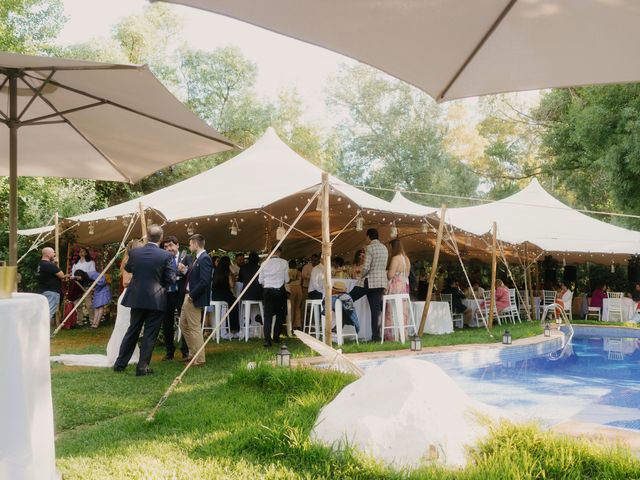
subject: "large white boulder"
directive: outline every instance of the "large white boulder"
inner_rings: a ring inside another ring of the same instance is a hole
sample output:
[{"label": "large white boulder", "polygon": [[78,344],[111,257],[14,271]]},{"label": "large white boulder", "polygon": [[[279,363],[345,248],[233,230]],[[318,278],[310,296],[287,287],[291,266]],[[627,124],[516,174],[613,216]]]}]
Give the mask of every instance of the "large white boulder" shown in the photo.
[{"label": "large white boulder", "polygon": [[364,376],[343,389],[335,399],[321,410],[311,435],[312,439],[339,449],[348,444],[394,467],[415,467],[427,462],[432,462],[452,467],[460,467],[467,464],[467,448],[473,446],[488,433],[489,420],[501,420],[505,416],[497,409],[472,399],[438,366],[430,362],[413,359],[391,359],[379,366],[368,369]]}]

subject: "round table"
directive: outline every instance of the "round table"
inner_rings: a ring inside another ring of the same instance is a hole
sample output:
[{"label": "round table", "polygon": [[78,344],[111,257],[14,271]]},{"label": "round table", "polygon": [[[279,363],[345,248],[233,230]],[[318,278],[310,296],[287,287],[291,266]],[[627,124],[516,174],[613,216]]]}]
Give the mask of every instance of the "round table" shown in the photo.
[{"label": "round table", "polygon": [[18,293],[10,299],[0,300],[0,478],[16,480],[57,479],[55,464],[53,409],[51,392],[49,311],[47,299],[43,295]]}]

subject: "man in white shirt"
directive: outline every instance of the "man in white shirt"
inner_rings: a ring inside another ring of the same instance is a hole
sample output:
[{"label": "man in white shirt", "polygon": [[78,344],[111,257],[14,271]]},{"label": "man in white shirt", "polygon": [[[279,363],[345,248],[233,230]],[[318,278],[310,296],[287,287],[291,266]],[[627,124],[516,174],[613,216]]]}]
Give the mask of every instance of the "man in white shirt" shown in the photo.
[{"label": "man in white shirt", "polygon": [[287,306],[287,298],[285,288],[285,284],[289,282],[288,266],[288,262],[280,257],[282,253],[282,249],[280,246],[274,253],[272,257],[263,265],[258,278],[259,283],[263,286],[264,326],[264,346],[269,348],[272,344],[271,329],[273,316],[276,315],[276,322],[274,326],[273,341],[279,344],[281,328],[286,318]]},{"label": "man in white shirt", "polygon": [[324,267],[321,263],[314,266],[311,272],[309,283],[308,292],[308,299],[322,299],[324,290]]}]

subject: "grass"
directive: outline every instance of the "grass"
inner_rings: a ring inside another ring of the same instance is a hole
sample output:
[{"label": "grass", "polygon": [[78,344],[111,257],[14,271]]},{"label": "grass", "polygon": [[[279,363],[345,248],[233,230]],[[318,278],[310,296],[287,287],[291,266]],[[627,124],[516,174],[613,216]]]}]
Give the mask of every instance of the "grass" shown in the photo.
[{"label": "grass", "polygon": [[[302,369],[284,370],[267,366],[276,349],[266,351],[257,341],[247,342],[226,342],[208,347],[206,367],[192,369],[151,424],[145,421],[145,416],[181,369],[179,362],[158,362],[163,352],[158,348],[153,360],[154,376],[136,378],[131,367],[123,375],[107,370],[55,365],[51,368],[57,440],[56,444],[57,464],[66,479],[404,479],[463,479],[554,478],[563,479],[596,478],[601,479],[640,478],[640,464],[626,451],[599,447],[571,439],[557,438],[530,426],[504,426],[494,432],[488,440],[471,453],[473,464],[465,470],[447,471],[428,466],[413,472],[395,472],[354,451],[336,453],[310,442],[308,436],[319,410],[354,378],[343,374]],[[52,342],[52,353],[102,352],[111,329],[102,328],[97,331],[82,330],[61,332]],[[461,331],[447,336],[425,338],[424,344],[476,343],[500,340],[501,328],[495,328],[493,340],[482,330]],[[539,325],[523,324],[510,329],[515,338],[539,334]],[[309,354],[308,350],[295,340],[287,343],[294,356]],[[373,349],[372,344],[349,345],[347,350]],[[258,367],[252,371],[245,368],[247,361],[258,361]]]}]

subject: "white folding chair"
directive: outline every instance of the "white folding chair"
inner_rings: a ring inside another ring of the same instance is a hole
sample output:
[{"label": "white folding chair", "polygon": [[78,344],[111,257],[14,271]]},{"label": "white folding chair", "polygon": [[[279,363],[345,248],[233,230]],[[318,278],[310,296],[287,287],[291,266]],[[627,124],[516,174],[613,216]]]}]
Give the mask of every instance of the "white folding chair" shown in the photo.
[{"label": "white folding chair", "polygon": [[[350,325],[343,325],[343,313],[341,300],[337,299],[335,303],[333,315],[334,323],[336,332],[332,337],[339,347],[344,344],[344,339],[347,337],[353,337],[357,345],[359,342],[357,333],[354,326]],[[325,318],[323,315],[322,320],[324,325]]]},{"label": "white folding chair", "polygon": [[442,301],[446,301],[449,305],[451,315],[454,326],[458,328],[463,328],[464,324],[464,314],[460,313],[455,313],[452,306],[452,294],[441,294]]},{"label": "white folding chair", "polygon": [[623,294],[622,292],[607,292],[608,302],[608,311],[607,318],[604,320],[611,321],[616,321],[623,322],[622,302]]},{"label": "white folding chair", "polygon": [[[542,302],[540,306],[540,312],[544,311],[546,307],[555,303],[556,296],[556,292],[553,290],[543,290]],[[552,312],[554,319],[558,320],[557,319],[557,314],[555,309],[547,309],[548,312]],[[541,322],[545,320],[545,318],[541,318]]]},{"label": "white folding chair", "polygon": [[525,318],[530,318],[526,314],[528,311],[531,316],[534,316],[531,308],[531,303],[529,295],[529,291],[525,290],[519,290],[519,312],[525,313]]},{"label": "white folding chair", "polygon": [[563,308],[569,320],[573,320],[571,319],[573,318],[572,313],[573,292],[568,290],[566,300],[567,301],[563,300]]},{"label": "white folding chair", "polygon": [[[484,305],[481,309],[485,319],[488,319],[489,317],[491,302],[491,292],[492,291],[488,290],[483,293]],[[501,320],[499,316],[496,307],[493,311],[493,316],[499,325],[501,325]]]}]

